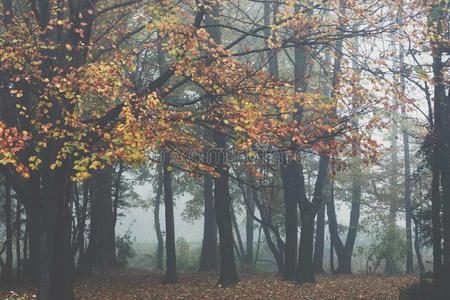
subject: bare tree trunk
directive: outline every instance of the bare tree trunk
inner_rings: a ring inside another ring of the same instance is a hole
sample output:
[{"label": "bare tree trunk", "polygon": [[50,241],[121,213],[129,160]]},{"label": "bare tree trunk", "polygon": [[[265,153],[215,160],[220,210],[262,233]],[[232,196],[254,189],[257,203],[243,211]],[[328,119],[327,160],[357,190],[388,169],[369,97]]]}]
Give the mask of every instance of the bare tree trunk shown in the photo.
[{"label": "bare tree trunk", "polygon": [[29,232],[28,224],[28,220],[26,218],[25,224],[25,228],[23,242],[23,254],[22,273],[22,280],[24,281],[28,279],[29,265],[28,245],[29,241],[29,236],[28,232]]},{"label": "bare tree trunk", "polygon": [[205,200],[204,209],[204,227],[200,261],[200,266],[199,271],[203,272],[207,272],[212,271],[217,269],[217,256],[218,252],[217,241],[217,226],[215,217],[214,206],[213,183],[213,177],[209,174],[204,174],[204,202]]},{"label": "bare tree trunk", "polygon": [[94,175],[92,183],[93,194],[91,208],[91,216],[89,244],[86,252],[85,263],[87,265],[82,268],[89,274],[94,267],[96,271],[104,272],[110,269],[114,266],[114,256],[115,252],[114,245],[114,225],[112,191],[112,167],[107,167],[100,172]]},{"label": "bare tree trunk", "polygon": [[43,167],[42,186],[33,194],[37,197],[42,197],[34,200],[43,202],[43,207],[37,207],[29,213],[35,214],[35,221],[30,225],[37,228],[36,236],[38,248],[38,270],[37,274],[38,284],[38,291],[37,295],[38,299],[47,299],[51,300],[64,299],[70,300],[74,299],[73,288],[74,265],[73,260],[71,240],[71,220],[70,201],[71,185],[69,181],[68,171],[69,167],[64,165],[52,171],[49,169],[49,162],[55,157],[54,151],[60,147],[49,146],[49,158]]},{"label": "bare tree trunk", "polygon": [[226,139],[224,135],[219,133],[213,133],[213,139],[218,148],[215,152],[216,162],[215,164],[216,170],[221,176],[214,178],[214,204],[218,227],[219,237],[220,261],[220,275],[218,283],[218,286],[223,287],[231,286],[240,281],[236,269],[234,251],[234,241],[232,229],[231,202],[229,191],[229,178],[228,169],[225,156]]},{"label": "bare tree trunk", "polygon": [[411,195],[411,180],[410,169],[409,138],[408,134],[404,128],[403,132],[404,156],[405,195],[405,215],[406,245],[407,249],[406,270],[407,274],[412,274],[414,271],[412,241],[412,218]]},{"label": "bare tree trunk", "polygon": [[308,203],[307,205],[302,205],[300,210],[301,226],[301,233],[299,247],[298,265],[297,267],[296,280],[300,283],[311,283],[315,282],[313,263],[313,241],[314,225],[315,209],[312,204]]},{"label": "bare tree trunk", "polygon": [[177,282],[176,259],[175,225],[174,218],[174,206],[173,202],[172,179],[172,173],[170,164],[171,162],[171,153],[168,151],[164,151],[163,158],[163,174],[164,196],[165,215],[166,237],[166,272],[165,283],[172,284]]},{"label": "bare tree trunk", "polygon": [[315,237],[314,254],[313,258],[314,272],[317,274],[325,272],[323,268],[324,246],[325,224],[325,201],[318,210],[316,225]]},{"label": "bare tree trunk", "polygon": [[317,177],[314,188],[313,198],[310,202],[307,198],[304,182],[303,170],[299,162],[300,168],[299,179],[301,192],[299,196],[298,204],[300,212],[301,226],[301,234],[299,247],[298,262],[296,273],[296,280],[301,283],[310,283],[315,282],[313,263],[313,247],[314,225],[314,221],[318,208],[322,205],[324,196],[324,187],[326,183],[329,160],[328,156],[321,156],[319,160],[319,165]]},{"label": "bare tree trunk", "polygon": [[[273,224],[272,220],[271,211],[266,211],[265,208],[259,200],[257,191],[253,189],[252,198],[254,203],[260,212],[261,220],[259,220],[260,225],[264,233],[265,239],[266,242],[277,264],[278,272],[279,274],[283,274],[284,268],[284,258],[283,256],[285,247],[279,231],[277,227]],[[275,235],[276,242],[273,240],[271,232]]]},{"label": "bare tree trunk", "polygon": [[446,97],[445,92],[443,73],[442,51],[438,45],[434,45],[433,54],[433,69],[435,85],[434,88],[434,113],[433,144],[431,161],[432,181],[431,193],[432,201],[433,252],[433,267],[435,283],[439,286],[443,285],[442,274],[442,257],[443,253],[442,248],[442,230],[441,217],[442,197],[440,189],[441,175],[440,164],[442,163],[440,155],[441,150],[440,143],[440,130],[441,124],[440,120],[441,108],[441,104]]},{"label": "bare tree trunk", "polygon": [[160,211],[161,199],[163,188],[163,180],[162,163],[158,164],[157,181],[157,189],[155,197],[154,210],[154,220],[155,230],[157,238],[156,261],[156,267],[159,271],[164,269],[163,265],[164,249],[164,241],[160,223]]},{"label": "bare tree trunk", "polygon": [[82,270],[83,266],[83,260],[85,256],[86,252],[85,239],[86,223],[89,199],[90,195],[90,181],[86,181],[82,183],[83,202],[80,210],[77,222],[77,228],[78,228],[76,245],[74,248],[74,252],[78,249],[78,270],[76,270],[82,274],[90,273],[88,272],[90,271]]},{"label": "bare tree trunk", "polygon": [[18,283],[21,282],[22,274],[22,268],[21,249],[21,229],[22,225],[21,220],[21,210],[22,210],[20,202],[16,199],[16,280]]},{"label": "bare tree trunk", "polygon": [[420,234],[419,235],[420,230],[420,226],[416,219],[412,219],[414,220],[414,231],[415,235],[414,242],[414,247],[417,259],[420,274],[424,274],[425,273],[425,269],[422,257],[421,249]]},{"label": "bare tree trunk", "polygon": [[[412,224],[411,191],[411,178],[410,161],[409,136],[407,131],[405,127],[401,129],[402,131],[404,159],[404,196],[405,218],[406,242],[406,273],[411,275],[414,271],[413,256],[412,233],[411,222]],[[404,47],[400,42],[399,47],[399,69],[402,73],[405,67],[404,60]],[[405,92],[405,80],[404,76],[400,72],[399,76],[401,95],[404,96]],[[404,104],[401,104],[401,111],[402,117],[405,121],[407,119],[406,108]]]},{"label": "bare tree trunk", "polygon": [[253,262],[253,249],[254,229],[254,222],[253,217],[255,206],[254,208],[253,195],[252,195],[255,191],[250,187],[247,188],[246,196],[248,200],[248,206],[246,206],[246,262],[249,267],[252,268]]},{"label": "bare tree trunk", "polygon": [[13,252],[12,248],[13,242],[13,238],[12,215],[12,207],[11,187],[6,181],[4,186],[5,190],[5,197],[4,210],[5,216],[6,246],[6,257],[2,276],[5,283],[10,284],[13,282]]},{"label": "bare tree trunk", "polygon": [[[387,247],[389,248],[394,246],[393,240],[394,236],[394,232],[396,229],[396,224],[398,205],[398,196],[397,192],[399,173],[398,145],[397,136],[398,138],[397,110],[392,111],[392,129],[390,135],[390,141],[391,145],[390,152],[390,165],[389,200],[389,209],[387,233],[389,241]],[[398,267],[397,263],[392,255],[394,249],[386,251],[384,259],[386,263],[385,266],[385,272],[389,274],[398,272]],[[394,107],[395,105],[398,103],[394,103]]]},{"label": "bare tree trunk", "polygon": [[297,237],[297,198],[300,194],[299,185],[299,170],[298,162],[293,161],[285,165],[282,166],[282,174],[284,194],[285,216],[285,235],[284,268],[283,276],[285,280],[295,280],[297,257]]}]

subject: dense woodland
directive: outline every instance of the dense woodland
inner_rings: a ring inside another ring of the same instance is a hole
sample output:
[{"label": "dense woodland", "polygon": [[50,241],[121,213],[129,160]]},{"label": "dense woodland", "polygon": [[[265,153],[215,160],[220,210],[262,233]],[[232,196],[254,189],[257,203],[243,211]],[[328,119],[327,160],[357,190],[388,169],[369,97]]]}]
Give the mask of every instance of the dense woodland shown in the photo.
[{"label": "dense woodland", "polygon": [[[109,299],[227,298],[268,299],[330,299],[388,299],[447,299],[450,294],[450,0],[227,0],[1,0],[0,19],[0,296],[10,299]],[[151,268],[135,262],[129,267],[137,250],[132,227],[125,233],[117,233],[118,222],[137,207],[143,208],[155,223],[146,230],[155,242],[143,251],[151,258]],[[178,221],[203,222],[202,242],[195,251],[188,241],[176,235]],[[142,195],[134,189],[140,185],[150,186],[150,194]],[[95,295],[87,291],[90,284],[97,286]],[[120,285],[120,294],[109,294]]]}]

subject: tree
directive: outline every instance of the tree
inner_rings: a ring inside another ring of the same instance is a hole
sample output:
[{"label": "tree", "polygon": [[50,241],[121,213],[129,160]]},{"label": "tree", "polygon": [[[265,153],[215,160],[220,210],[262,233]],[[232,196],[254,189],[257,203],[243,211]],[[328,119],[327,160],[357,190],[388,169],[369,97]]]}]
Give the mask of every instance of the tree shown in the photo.
[{"label": "tree", "polygon": [[[101,235],[114,236],[118,198],[110,196],[112,190],[118,191],[120,184],[114,184],[110,172],[115,163],[141,163],[167,147],[181,154],[163,162],[163,179],[166,216],[167,272],[172,282],[176,271],[173,211],[172,168],[206,176],[205,200],[213,194],[213,204],[219,237],[221,267],[220,286],[230,286],[239,280],[236,272],[230,191],[231,163],[225,157],[229,151],[254,151],[268,145],[289,153],[282,170],[286,215],[286,241],[282,240],[278,223],[274,227],[273,212],[263,211],[271,205],[259,205],[257,190],[252,198],[261,213],[261,225],[279,266],[292,280],[294,275],[298,281],[312,281],[312,253],[315,215],[322,202],[322,192],[330,158],[347,154],[346,142],[359,139],[351,134],[350,118],[364,110],[336,109],[338,97],[324,97],[307,86],[308,59],[321,59],[315,51],[356,35],[383,33],[387,26],[383,15],[381,26],[373,28],[374,18],[359,30],[343,30],[337,19],[322,17],[323,9],[336,11],[338,19],[348,21],[338,9],[342,2],[307,4],[290,1],[273,3],[270,13],[267,0],[254,6],[264,5],[265,16],[253,19],[237,2],[231,2],[240,16],[251,19],[251,22],[230,22],[234,17],[217,1],[110,1],[102,2],[37,0],[26,7],[18,1],[3,0],[4,15],[0,38],[0,98],[5,100],[0,103],[0,169],[23,205],[27,216],[30,257],[40,299],[73,299],[74,247],[80,253],[84,251],[84,225],[87,206],[74,197],[75,183],[91,178],[92,195],[83,195],[83,202],[92,196],[92,213],[91,221],[93,239]],[[292,159],[300,151],[320,155],[318,174],[312,198],[307,199],[303,169],[303,156]],[[293,50],[294,87],[280,75],[276,53],[286,50],[286,60],[290,58],[289,48]],[[355,24],[372,13],[379,18],[379,6],[363,1],[355,6]],[[214,162],[206,163],[188,157],[193,150],[214,155]],[[300,209],[301,243],[297,250],[297,205]],[[77,214],[77,229],[73,231],[72,208],[73,200]],[[114,252],[115,240],[108,238],[108,253]],[[261,64],[258,58],[260,53],[270,55]],[[271,76],[264,71],[264,63],[269,63]],[[106,224],[107,229],[97,230],[97,224]],[[210,139],[202,135],[205,130],[211,135]],[[250,49],[246,42],[257,42]],[[114,259],[109,254],[100,259]],[[286,247],[285,255],[279,250]]]},{"label": "tree", "polygon": [[155,230],[157,238],[156,261],[157,264],[156,267],[159,270],[163,270],[164,245],[163,235],[161,230],[160,219],[160,210],[161,200],[163,189],[163,179],[162,164],[158,164],[157,170],[156,187],[156,194],[154,200],[154,222]]},{"label": "tree", "polygon": [[8,284],[13,283],[13,234],[12,211],[12,202],[11,187],[7,182],[4,186],[4,192],[5,198],[4,205],[5,221],[6,239],[5,243],[6,249],[6,258],[3,266],[2,267],[2,281]]},{"label": "tree", "polygon": [[212,271],[217,269],[217,256],[218,252],[217,245],[217,227],[214,209],[213,179],[211,175],[207,173],[203,175],[204,211],[204,227],[200,261],[199,271],[204,272]]},{"label": "tree", "polygon": [[[112,119],[116,119],[122,110],[120,105],[110,112],[101,111],[103,118],[87,116],[77,109],[82,94],[102,96],[113,100],[118,87],[101,89],[114,81],[120,84],[113,67],[102,64],[86,64],[89,58],[87,48],[94,33],[93,22],[115,10],[115,6],[109,7],[94,15],[94,3],[79,3],[75,5],[59,6],[53,2],[41,1],[16,14],[11,1],[5,1],[6,17],[3,24],[0,55],[3,62],[1,70],[1,98],[9,100],[2,103],[0,110],[2,143],[2,172],[13,187],[25,208],[30,226],[30,258],[35,278],[38,284],[38,297],[42,299],[72,299],[73,258],[70,244],[71,228],[70,198],[71,178],[84,179],[89,169],[99,169],[99,154],[114,139],[114,134],[103,135],[101,128],[106,130]],[[109,160],[111,152],[104,151],[101,155],[105,160]],[[98,77],[108,79],[101,84],[92,79]],[[89,130],[99,128],[97,132]],[[108,31],[104,37],[109,37]]]},{"label": "tree", "polygon": [[91,185],[93,195],[90,210],[90,230],[89,245],[85,253],[87,266],[90,271],[94,268],[104,272],[110,269],[114,266],[116,256],[114,226],[113,204],[112,189],[112,178],[113,172],[112,167],[107,167],[94,175]]},{"label": "tree", "polygon": [[176,266],[176,255],[174,215],[173,201],[172,182],[172,167],[170,166],[171,160],[171,153],[167,150],[163,152],[163,182],[165,214],[166,236],[166,272],[165,283],[177,283]]},{"label": "tree", "polygon": [[[446,93],[446,85],[444,79],[444,70],[443,55],[446,50],[441,41],[445,41],[446,30],[442,26],[442,22],[446,17],[446,13],[444,10],[445,1],[438,2],[431,8],[429,16],[429,24],[431,32],[439,38],[430,37],[431,50],[433,59],[432,67],[434,79],[434,120],[432,136],[432,211],[433,233],[433,262],[435,281],[438,288],[443,292],[448,291],[448,287],[445,283],[444,278],[448,278],[450,271],[450,192],[449,175],[450,169],[448,165],[448,144],[450,133],[449,127],[450,117],[450,106],[448,102],[449,98]],[[441,204],[443,213],[442,226],[440,221]],[[441,239],[443,243],[443,247],[441,249]],[[441,229],[443,229],[443,234],[441,237]]]}]

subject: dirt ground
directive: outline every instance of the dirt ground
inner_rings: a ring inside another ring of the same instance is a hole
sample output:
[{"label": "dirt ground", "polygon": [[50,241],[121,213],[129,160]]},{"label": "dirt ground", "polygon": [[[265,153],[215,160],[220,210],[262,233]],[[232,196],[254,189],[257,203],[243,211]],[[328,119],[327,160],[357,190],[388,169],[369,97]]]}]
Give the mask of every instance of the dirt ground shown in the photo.
[{"label": "dirt ground", "polygon": [[[76,280],[75,289],[76,298],[89,300],[96,299],[115,299],[119,300],[134,299],[262,299],[378,299],[397,299],[401,288],[417,281],[417,277],[407,276],[318,276],[316,284],[308,284],[300,285],[281,280],[276,274],[242,275],[240,283],[231,288],[216,288],[217,274],[183,273],[179,275],[179,284],[169,285],[161,283],[164,274],[149,271],[131,270],[117,272],[103,276],[94,276],[81,280]],[[22,296],[26,294],[24,298],[18,298],[10,297],[10,299],[32,299],[33,289],[25,287],[13,287],[0,291],[0,298],[5,300],[12,291]]]}]

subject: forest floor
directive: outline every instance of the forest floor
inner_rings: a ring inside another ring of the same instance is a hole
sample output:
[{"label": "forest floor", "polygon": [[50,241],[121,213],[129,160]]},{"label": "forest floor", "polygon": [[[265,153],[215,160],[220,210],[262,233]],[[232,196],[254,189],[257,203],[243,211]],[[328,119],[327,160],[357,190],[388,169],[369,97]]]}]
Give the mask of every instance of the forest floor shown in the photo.
[{"label": "forest floor", "polygon": [[[99,275],[76,281],[75,286],[76,299],[90,300],[97,299],[115,299],[119,300],[136,299],[241,299],[356,299],[398,299],[400,289],[418,280],[414,276],[363,276],[359,275],[343,276],[318,276],[316,284],[308,284],[300,285],[283,281],[275,274],[242,275],[240,283],[231,288],[215,288],[217,274],[180,273],[178,284],[171,285],[161,284],[163,274],[151,271],[135,270],[115,272],[106,276]],[[14,291],[22,296],[25,292],[28,296],[33,294],[33,290],[25,287],[15,287]],[[1,289],[0,294],[0,299],[6,299],[10,290]],[[32,299],[31,296],[24,299]]]}]

